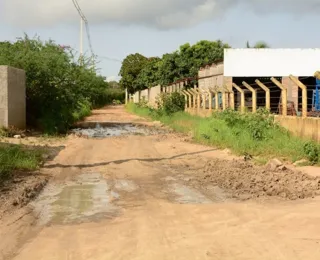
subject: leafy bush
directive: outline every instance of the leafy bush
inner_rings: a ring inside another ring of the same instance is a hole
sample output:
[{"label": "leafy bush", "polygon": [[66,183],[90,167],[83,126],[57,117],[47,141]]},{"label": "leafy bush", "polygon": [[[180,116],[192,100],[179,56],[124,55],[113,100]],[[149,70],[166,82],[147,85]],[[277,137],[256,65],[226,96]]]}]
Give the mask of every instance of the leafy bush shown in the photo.
[{"label": "leafy bush", "polygon": [[143,99],[143,101],[142,99],[139,103],[135,104],[138,106],[136,107],[143,108],[148,108],[148,102],[147,101]]},{"label": "leafy bush", "polygon": [[318,145],[317,145],[313,142],[306,142],[304,146],[304,151],[307,156],[308,160],[312,163],[314,164],[318,162],[319,162],[320,156],[319,158],[320,150]]},{"label": "leafy bush", "polygon": [[68,50],[56,44],[52,41],[42,42],[39,38],[31,39],[26,36],[19,39],[14,43],[6,42],[0,42],[0,65],[8,65],[17,68],[22,69],[26,71],[27,119],[27,125],[40,128],[46,132],[52,133],[57,132],[64,132],[76,121],[89,114],[91,108],[102,106],[109,103],[112,103],[113,99],[124,100],[124,93],[122,92],[109,89],[107,84],[102,77],[97,75],[95,71],[91,68],[91,64],[84,57],[83,64],[79,65],[72,50]]},{"label": "leafy bush", "polygon": [[157,101],[158,110],[160,114],[163,113],[167,115],[172,115],[172,114],[180,111],[184,111],[185,107],[185,98],[181,93],[177,92],[172,92],[174,93],[161,93]]},{"label": "leafy bush", "polygon": [[247,131],[255,141],[260,141],[271,137],[269,129],[274,128],[278,128],[278,124],[275,124],[274,117],[270,114],[268,110],[264,109],[258,109],[256,113],[248,113],[242,114],[236,111],[232,110],[227,110],[220,112],[214,112],[212,117],[222,120],[226,123],[228,127],[234,130],[234,133],[238,133],[240,131]]}]

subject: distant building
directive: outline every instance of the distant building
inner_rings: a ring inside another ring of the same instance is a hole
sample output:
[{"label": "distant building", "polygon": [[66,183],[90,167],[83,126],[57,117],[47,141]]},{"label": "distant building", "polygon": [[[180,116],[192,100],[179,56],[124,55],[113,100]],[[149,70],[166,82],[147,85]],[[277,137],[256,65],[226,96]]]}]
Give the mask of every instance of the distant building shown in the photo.
[{"label": "distant building", "polygon": [[[215,87],[216,86],[220,89],[232,90],[232,83],[236,83],[247,92],[246,99],[250,103],[250,93],[242,84],[243,80],[258,90],[258,106],[263,106],[265,101],[263,91],[256,85],[255,80],[258,79],[270,88],[271,96],[271,108],[274,112],[278,109],[278,105],[280,101],[280,89],[271,82],[270,78],[275,76],[288,90],[288,101],[293,103],[296,110],[301,112],[301,91],[296,84],[291,81],[288,76],[291,75],[298,77],[301,82],[307,86],[308,102],[308,110],[311,110],[314,102],[314,95],[316,87],[316,80],[314,76],[315,71],[320,70],[320,49],[273,49],[267,48],[263,49],[247,48],[242,49],[224,49],[224,62],[205,67],[199,70],[199,88]],[[240,96],[235,90],[236,98],[236,106],[239,102]]]}]

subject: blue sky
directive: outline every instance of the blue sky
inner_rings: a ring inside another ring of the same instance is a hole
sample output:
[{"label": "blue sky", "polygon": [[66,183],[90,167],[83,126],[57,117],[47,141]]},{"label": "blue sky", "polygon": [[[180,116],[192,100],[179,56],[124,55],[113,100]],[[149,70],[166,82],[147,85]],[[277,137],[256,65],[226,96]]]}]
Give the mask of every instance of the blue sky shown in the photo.
[{"label": "blue sky", "polygon": [[[78,0],[83,12],[89,21],[93,50],[100,58],[101,74],[111,79],[115,78],[118,74],[121,63],[103,58],[109,57],[121,60],[131,53],[138,52],[146,56],[160,56],[165,53],[174,51],[181,45],[187,42],[194,43],[202,39],[211,40],[220,39],[237,48],[245,47],[247,39],[253,44],[262,39],[275,48],[313,48],[320,47],[320,33],[319,29],[320,19],[320,0],[277,0],[164,0],[160,1],[149,0]],[[30,36],[39,35],[43,41],[51,38],[60,44],[69,45],[77,50],[79,49],[79,18],[71,0],[23,0],[0,0],[0,41],[8,40],[13,41],[25,32]],[[84,48],[88,52],[88,45],[85,37]]]}]

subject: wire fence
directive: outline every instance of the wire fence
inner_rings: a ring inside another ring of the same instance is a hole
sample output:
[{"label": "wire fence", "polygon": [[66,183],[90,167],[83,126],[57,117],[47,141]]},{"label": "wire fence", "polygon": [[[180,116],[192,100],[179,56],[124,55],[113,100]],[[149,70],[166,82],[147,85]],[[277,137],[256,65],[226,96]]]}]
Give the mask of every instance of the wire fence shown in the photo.
[{"label": "wire fence", "polygon": [[[279,77],[274,79],[279,82],[277,85],[271,77],[268,81],[266,78],[233,78],[233,82],[237,85],[240,90],[244,92],[244,104],[241,103],[241,92],[233,88],[231,84],[223,86],[212,86],[213,79],[217,76],[207,76],[191,78],[184,78],[173,83],[164,88],[165,92],[171,92],[174,86],[180,85],[183,82],[185,89],[192,88],[199,91],[198,95],[190,96],[191,99],[195,99],[195,102],[188,102],[187,105],[192,104],[198,108],[209,109],[217,109],[215,100],[217,91],[220,95],[220,99],[223,92],[225,92],[224,101],[219,103],[218,109],[231,108],[237,110],[241,110],[241,107],[245,106],[245,110],[252,111],[256,108],[264,107],[268,104],[268,108],[271,113],[278,114],[296,116],[301,116],[320,117],[320,110],[319,105],[320,95],[317,91],[320,86],[317,86],[316,81],[314,77],[303,77],[295,78],[299,83],[303,85],[305,89],[305,95],[300,87],[292,79],[288,77],[289,82],[285,83],[283,82],[283,78]],[[262,89],[261,83],[268,89],[269,95],[268,102],[267,99],[266,90]],[[212,95],[207,94],[204,98],[202,92],[208,90],[212,91]],[[253,101],[253,90],[255,93],[255,105]],[[245,86],[246,82],[252,90]],[[282,96],[286,94],[286,99]],[[186,99],[188,99],[189,95],[186,95]],[[258,79],[260,84],[255,81]],[[211,107],[207,104],[212,103]],[[314,84],[310,84],[313,80]],[[318,99],[315,95],[319,95]],[[211,103],[208,99],[212,99]],[[230,103],[232,99],[234,103]],[[285,101],[286,105],[282,105]]]}]

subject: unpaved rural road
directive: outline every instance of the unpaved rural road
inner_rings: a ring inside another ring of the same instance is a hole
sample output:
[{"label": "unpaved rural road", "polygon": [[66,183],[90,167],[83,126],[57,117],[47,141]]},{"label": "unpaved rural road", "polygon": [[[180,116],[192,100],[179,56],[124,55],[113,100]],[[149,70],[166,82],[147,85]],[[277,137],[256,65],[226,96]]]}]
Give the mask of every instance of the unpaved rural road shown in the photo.
[{"label": "unpaved rural road", "polygon": [[[69,137],[65,144],[65,148],[42,169],[53,176],[44,190],[29,206],[36,218],[20,240],[10,259],[21,260],[33,259],[42,260],[121,260],[164,260],[209,259],[230,260],[234,259],[285,260],[301,259],[316,260],[320,259],[320,202],[319,198],[289,201],[278,198],[263,200],[252,200],[242,201],[229,197],[226,192],[203,181],[197,182],[206,174],[203,169],[204,165],[211,161],[221,160],[221,164],[227,169],[232,163],[232,156],[212,148],[185,142],[184,137],[171,133],[153,131],[131,135],[100,138]],[[142,122],[138,117],[126,113],[122,107],[97,110],[87,121],[97,121]],[[1,236],[1,243],[16,234],[7,227],[7,232]]]}]

